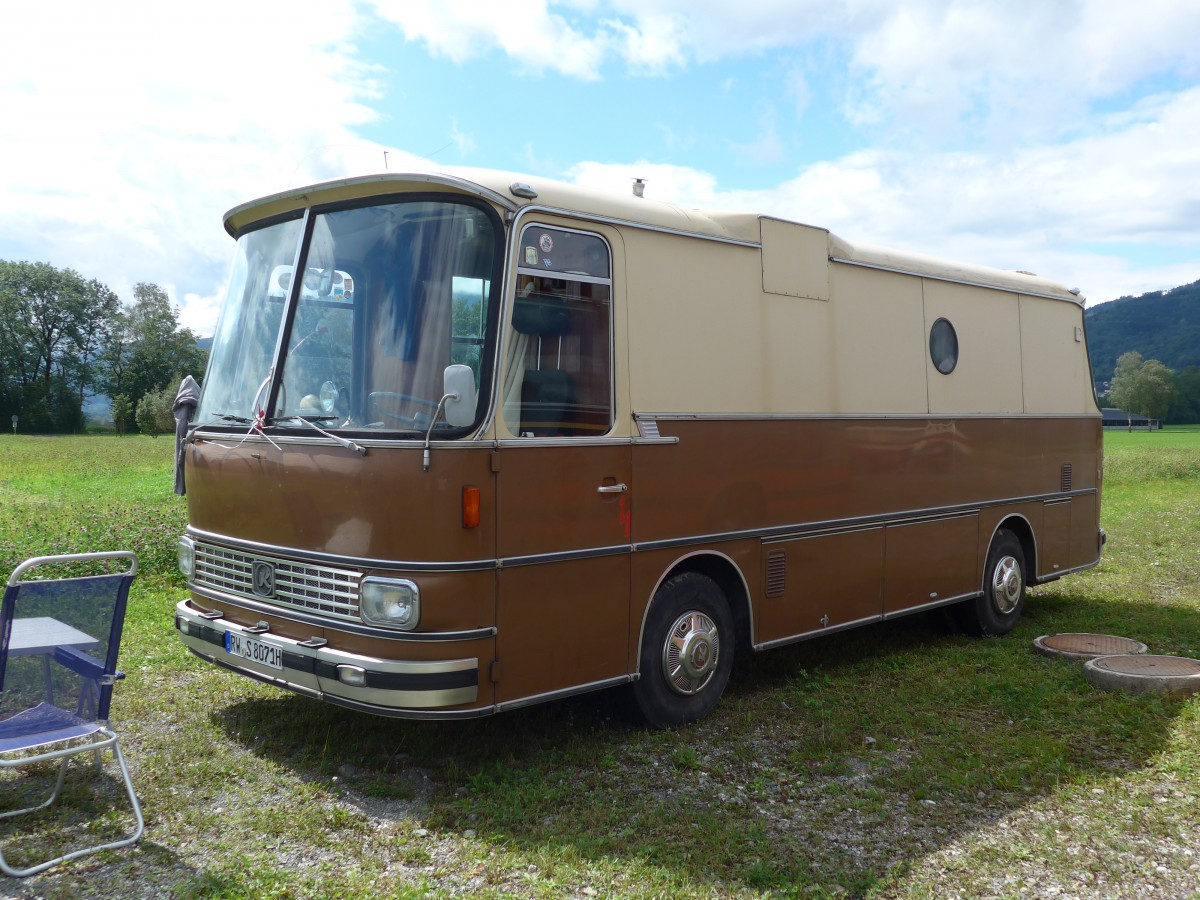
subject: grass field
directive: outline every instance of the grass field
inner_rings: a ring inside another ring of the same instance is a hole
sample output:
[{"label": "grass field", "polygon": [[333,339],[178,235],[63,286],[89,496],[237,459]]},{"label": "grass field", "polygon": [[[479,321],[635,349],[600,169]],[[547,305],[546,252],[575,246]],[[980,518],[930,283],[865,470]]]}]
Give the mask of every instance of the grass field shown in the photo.
[{"label": "grass field", "polygon": [[185,520],[185,502],[171,493],[171,440],[139,437],[43,438],[0,436],[0,572],[30,555],[71,550],[135,549],[144,563],[132,597],[113,712],[147,817],[146,835],[136,849],[94,857],[26,881],[0,880],[0,896],[241,897],[603,896],[670,897],[1188,897],[1200,890],[1200,702],[1105,693],[1088,686],[1079,665],[1045,659],[1032,652],[1032,638],[1048,632],[1099,631],[1136,637],[1158,653],[1200,656],[1200,431],[1107,434],[1103,520],[1110,542],[1099,568],[1032,591],[1022,625],[1007,639],[976,640],[945,633],[924,617],[904,619],[742,660],[716,713],[694,726],[663,733],[638,730],[619,717],[613,696],[601,694],[464,723],[401,722],[365,716],[284,693],[216,669],[186,654],[172,630],[172,608],[183,592],[173,553]]}]

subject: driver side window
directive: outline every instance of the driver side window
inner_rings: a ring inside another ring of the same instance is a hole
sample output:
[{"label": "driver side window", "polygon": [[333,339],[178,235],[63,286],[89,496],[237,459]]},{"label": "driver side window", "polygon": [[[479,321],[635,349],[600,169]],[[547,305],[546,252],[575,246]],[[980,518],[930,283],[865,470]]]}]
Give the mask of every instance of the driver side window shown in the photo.
[{"label": "driver side window", "polygon": [[606,242],[596,235],[531,224],[522,234],[515,298],[506,342],[503,416],[510,433],[523,437],[556,437],[603,436],[613,426],[612,325],[610,258]]}]

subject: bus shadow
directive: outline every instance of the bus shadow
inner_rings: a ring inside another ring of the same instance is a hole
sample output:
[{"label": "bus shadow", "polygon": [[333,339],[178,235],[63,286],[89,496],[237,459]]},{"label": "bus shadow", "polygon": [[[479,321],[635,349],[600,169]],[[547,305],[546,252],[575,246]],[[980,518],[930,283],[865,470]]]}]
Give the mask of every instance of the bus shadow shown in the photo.
[{"label": "bus shadow", "polygon": [[617,860],[665,878],[729,890],[812,889],[864,894],[894,873],[1080,778],[1114,776],[1141,768],[1162,749],[1182,702],[1098,691],[1084,681],[1081,664],[1038,656],[1031,643],[1040,634],[1071,631],[1117,633],[1143,640],[1153,652],[1189,654],[1179,637],[1200,634],[1200,614],[1185,609],[1090,599],[1082,604],[1045,587],[1030,601],[1021,627],[1007,638],[976,640],[952,634],[919,615],[774,651],[740,662],[721,705],[701,723],[667,732],[641,730],[624,715],[618,692],[599,693],[474,721],[430,722],[379,719],[289,695],[243,701],[212,713],[223,732],[307,781],[320,782],[383,829],[408,836],[399,846],[412,848],[427,834],[500,842],[526,861],[543,857],[548,846],[562,848],[565,859]]}]

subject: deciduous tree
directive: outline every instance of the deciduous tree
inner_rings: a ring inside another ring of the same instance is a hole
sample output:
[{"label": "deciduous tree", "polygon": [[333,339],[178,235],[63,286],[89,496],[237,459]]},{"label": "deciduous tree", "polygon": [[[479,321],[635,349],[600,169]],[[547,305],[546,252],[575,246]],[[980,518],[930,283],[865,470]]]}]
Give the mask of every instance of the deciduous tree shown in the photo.
[{"label": "deciduous tree", "polygon": [[74,430],[82,425],[82,404],[85,393],[95,386],[97,373],[94,363],[119,305],[116,295],[98,280],[87,281],[72,269],[58,269],[46,263],[0,261],[0,388],[0,400],[20,413],[33,431]]},{"label": "deciduous tree", "polygon": [[1109,394],[1110,400],[1128,413],[1137,413],[1151,419],[1164,419],[1169,408],[1175,391],[1173,373],[1158,360],[1143,360],[1142,355],[1132,350],[1122,355],[1118,360]]}]

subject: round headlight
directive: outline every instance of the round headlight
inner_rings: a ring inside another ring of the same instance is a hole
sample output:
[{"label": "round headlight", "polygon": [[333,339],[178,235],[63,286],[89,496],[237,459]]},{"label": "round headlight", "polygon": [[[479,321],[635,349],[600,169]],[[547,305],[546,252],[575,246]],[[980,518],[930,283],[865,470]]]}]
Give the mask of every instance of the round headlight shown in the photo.
[{"label": "round headlight", "polygon": [[370,578],[363,581],[360,588],[360,614],[364,621],[372,624],[407,630],[415,628],[419,622],[420,614],[419,588],[412,582],[407,580]]},{"label": "round headlight", "polygon": [[190,581],[193,577],[195,572],[195,551],[193,541],[188,537],[184,536],[179,541],[177,554],[179,571]]}]

